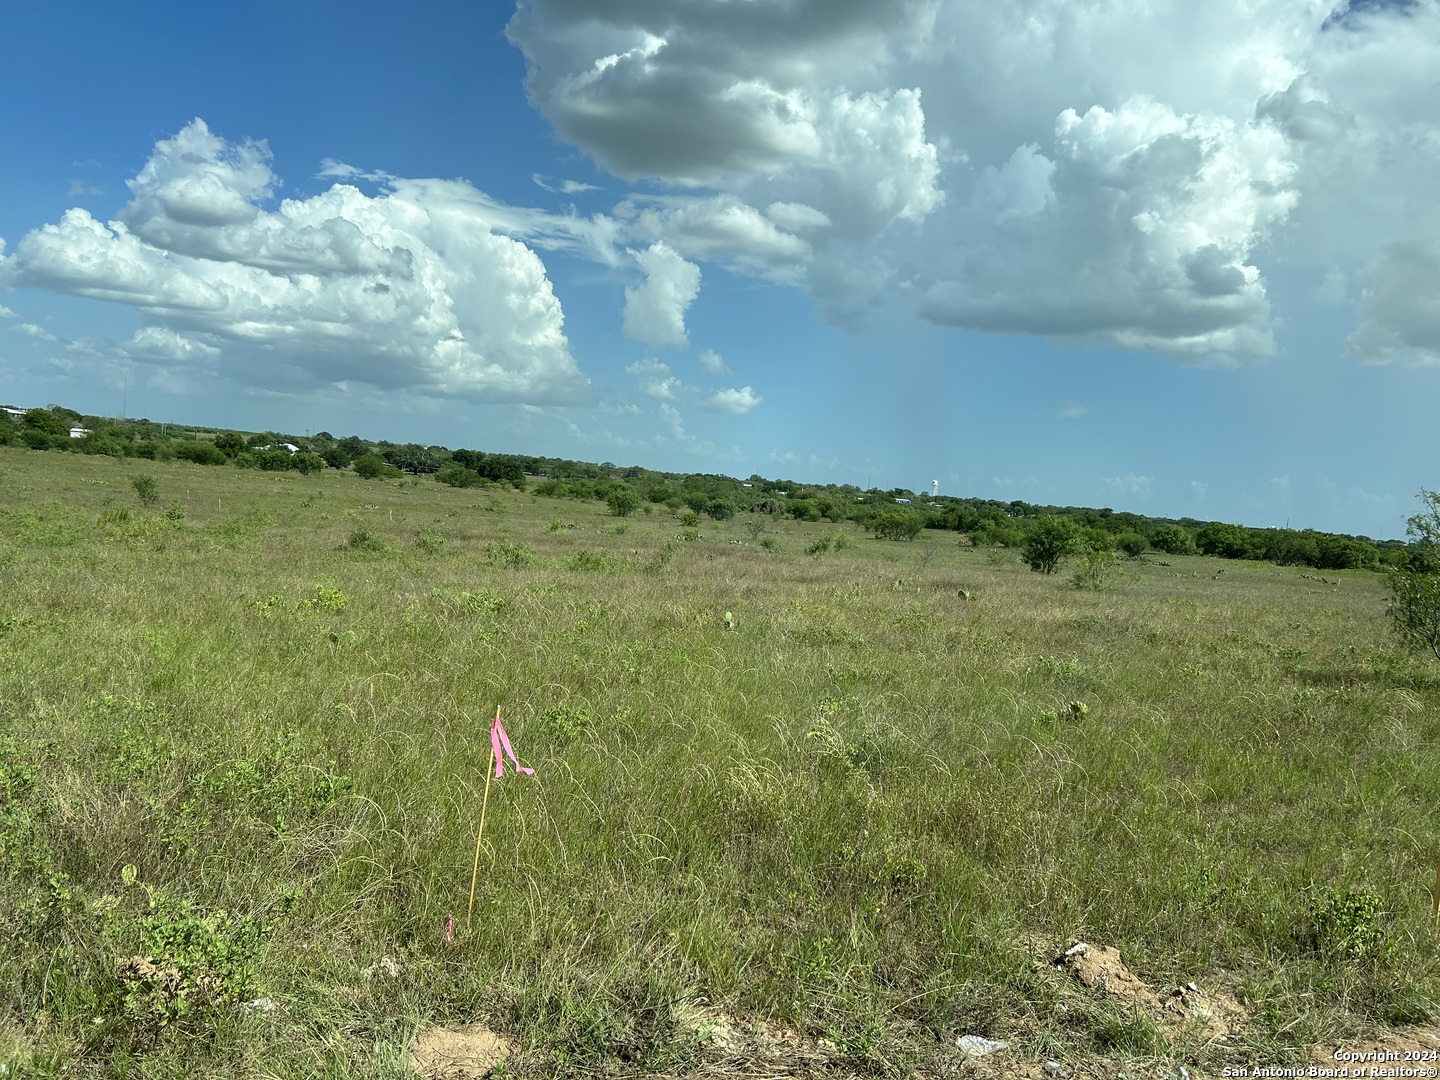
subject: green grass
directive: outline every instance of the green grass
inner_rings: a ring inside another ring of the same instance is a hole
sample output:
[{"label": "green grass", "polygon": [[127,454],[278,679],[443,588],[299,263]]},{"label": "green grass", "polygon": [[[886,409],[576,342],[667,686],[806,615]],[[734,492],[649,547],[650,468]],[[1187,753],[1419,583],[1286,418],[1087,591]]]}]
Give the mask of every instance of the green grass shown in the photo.
[{"label": "green grass", "polygon": [[[897,544],[829,524],[769,523],[768,548],[740,521],[685,526],[664,511],[629,518],[622,533],[603,505],[554,501],[336,474],[296,477],[155,462],[156,498],[142,505],[121,461],[0,449],[0,936],[0,1058],[42,1076],[401,1076],[404,1045],[419,1025],[488,1018],[556,1068],[613,1059],[680,1072],[697,1059],[678,1016],[694,1002],[831,1040],[850,1068],[889,1074],[936,1060],[960,1033],[990,1034],[1051,1057],[1117,1052],[1170,1063],[1297,1061],[1310,1040],[1431,1015],[1440,981],[1428,893],[1438,854],[1440,666],[1403,653],[1388,636],[1381,579],[1356,571],[1327,586],[1291,569],[1181,557],[1129,562],[1099,590],[1031,573],[1005,552],[967,548],[945,533]],[[1240,995],[1252,1017],[1240,1048],[1193,1046],[1114,1009],[1062,1007],[1074,992],[1033,961],[1074,936],[1115,946],[1156,987],[1192,979]],[[495,706],[534,775],[492,784],[474,925],[463,920]],[[147,980],[122,964],[135,956],[165,970]],[[459,917],[456,946],[444,943],[446,915]]]}]

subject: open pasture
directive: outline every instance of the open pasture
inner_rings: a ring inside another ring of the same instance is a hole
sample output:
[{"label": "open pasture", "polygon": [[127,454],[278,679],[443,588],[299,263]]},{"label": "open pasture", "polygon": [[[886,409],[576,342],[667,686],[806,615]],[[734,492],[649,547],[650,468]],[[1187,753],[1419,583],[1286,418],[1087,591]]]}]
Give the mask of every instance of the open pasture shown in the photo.
[{"label": "open pasture", "polygon": [[[1380,577],[1170,556],[1128,561],[1101,591],[1029,572],[1010,551],[962,546],[952,533],[884,543],[851,526],[740,519],[685,529],[662,507],[619,520],[601,505],[325,472],[312,477],[0,449],[0,940],[0,1061],[42,1076],[403,1076],[405,1046],[419,1026],[487,1019],[527,1051],[511,1071],[622,1068],[683,1073],[704,1059],[695,1009],[820,1039],[840,1067],[864,1073],[945,1072],[964,1033],[1005,1039],[1029,1060],[1110,1057],[1218,1074],[1221,1063],[1302,1062],[1313,1042],[1429,1017],[1440,983],[1430,892],[1440,851],[1440,665],[1404,653],[1388,634]],[[1155,987],[1194,981],[1237,998],[1246,1020],[1227,1042],[1160,1026],[1038,963],[1076,939],[1112,945]],[[471,863],[496,705],[532,778],[510,774],[492,784],[473,923],[465,925]],[[128,476],[154,475],[158,500],[143,506]]]}]

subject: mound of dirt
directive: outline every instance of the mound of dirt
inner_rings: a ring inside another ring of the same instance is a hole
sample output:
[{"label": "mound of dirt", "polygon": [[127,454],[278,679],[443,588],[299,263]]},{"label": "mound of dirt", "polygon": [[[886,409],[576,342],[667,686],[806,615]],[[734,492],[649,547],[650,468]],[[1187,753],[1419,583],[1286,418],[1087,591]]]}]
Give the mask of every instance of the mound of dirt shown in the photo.
[{"label": "mound of dirt", "polygon": [[1244,1009],[1234,998],[1222,993],[1206,993],[1193,982],[1179,986],[1162,995],[1128,969],[1118,950],[1112,947],[1081,942],[1074,942],[1052,962],[1073,974],[1080,983],[1089,989],[1111,995],[1150,1014],[1156,1021],[1170,1028],[1189,1027],[1210,1038],[1223,1038],[1240,1029],[1245,1019]]},{"label": "mound of dirt", "polygon": [[1440,1054],[1440,1030],[1428,1026],[1393,1030],[1378,1038],[1351,1043],[1315,1045],[1310,1056],[1310,1065],[1334,1068],[1343,1063],[1364,1063],[1386,1067],[1405,1065],[1412,1067],[1430,1068],[1436,1064],[1437,1059],[1428,1055]]},{"label": "mound of dirt", "polygon": [[1158,1010],[1161,1002],[1154,991],[1125,965],[1118,950],[1112,947],[1074,941],[1054,962],[1057,966],[1069,971],[1087,988],[1109,994],[1130,1003],[1152,1010]]},{"label": "mound of dirt", "polygon": [[477,1080],[490,1075],[500,1063],[513,1057],[516,1049],[511,1041],[491,1030],[481,1022],[456,1028],[433,1027],[417,1033],[408,1048],[407,1061],[412,1070],[432,1080]]}]

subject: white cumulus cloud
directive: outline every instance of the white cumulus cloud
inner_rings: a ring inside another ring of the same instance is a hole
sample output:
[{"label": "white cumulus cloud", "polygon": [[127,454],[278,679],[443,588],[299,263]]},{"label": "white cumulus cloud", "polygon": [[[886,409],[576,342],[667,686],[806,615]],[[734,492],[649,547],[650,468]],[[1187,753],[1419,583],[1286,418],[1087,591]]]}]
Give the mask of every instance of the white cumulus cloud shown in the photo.
[{"label": "white cumulus cloud", "polygon": [[722,356],[713,350],[705,349],[700,352],[697,358],[698,363],[704,373],[720,376],[734,374],[726,364]]},{"label": "white cumulus cloud", "polygon": [[1132,98],[1114,112],[1096,105],[1082,115],[1067,109],[1056,120],[1050,159],[1029,145],[1018,150],[1002,168],[981,172],[968,213],[960,215],[974,240],[956,253],[946,273],[928,290],[921,311],[933,321],[987,330],[1097,339],[1128,348],[1153,350],[1181,358],[1215,355],[1248,360],[1274,353],[1269,301],[1251,253],[1295,205],[1294,170],[1284,138],[1274,128],[1211,116],[1183,115],[1149,98]]},{"label": "white cumulus cloud", "polygon": [[764,399],[753,391],[749,385],[739,388],[723,389],[705,399],[702,405],[707,409],[741,415],[745,414],[762,404]]},{"label": "white cumulus cloud", "polygon": [[685,259],[809,290],[840,323],[900,288],[921,298],[920,315],[941,324],[1110,345],[1188,360],[1250,361],[1275,354],[1278,313],[1266,280],[1286,262],[1327,275],[1324,302],[1357,305],[1351,352],[1365,362],[1436,359],[1427,289],[1429,238],[1440,234],[1440,147],[1434,137],[1434,72],[1440,65],[1440,4],[1425,0],[1222,0],[1200,7],[1183,0],[1091,5],[1035,0],[1020,6],[941,0],[779,0],[660,4],[649,0],[527,0],[506,31],[528,60],[527,90],[557,133],[617,178],[662,184],[669,191],[624,199],[612,214],[620,230],[647,245],[663,241]]},{"label": "white cumulus cloud", "polygon": [[137,359],[185,360],[211,358],[220,355],[221,351],[218,347],[162,327],[151,326],[143,328],[135,333],[125,347],[125,352],[130,356]]},{"label": "white cumulus cloud", "polygon": [[[161,140],[131,187],[133,198],[113,221],[101,222],[80,208],[24,236],[0,266],[0,284],[47,289],[136,307],[156,336],[131,342],[157,358],[187,359],[204,354],[223,375],[240,382],[297,391],[351,382],[482,401],[577,403],[590,399],[589,383],[570,353],[561,308],[539,257],[524,243],[491,229],[491,206],[464,182],[396,182],[376,197],[340,183],[317,195],[269,204],[278,185],[264,142],[229,144],[197,119],[171,139]],[[178,355],[175,342],[203,341],[206,347]]]},{"label": "white cumulus cloud", "polygon": [[827,159],[827,127],[845,120],[832,115],[835,91],[880,71],[896,52],[917,43],[933,17],[931,0],[804,0],[784,3],[668,4],[631,0],[596,5],[567,0],[532,0],[518,9],[506,32],[530,63],[526,89],[563,138],[583,148],[611,173],[627,179],[650,177],[676,184],[701,184],[740,174],[775,172]]},{"label": "white cumulus cloud", "polygon": [[1116,495],[1145,498],[1151,495],[1153,481],[1151,477],[1131,473],[1120,476],[1106,477],[1102,482],[1106,491]]},{"label": "white cumulus cloud", "polygon": [[740,388],[727,388],[708,394],[676,377],[669,366],[651,357],[647,357],[628,366],[626,372],[636,377],[643,392],[662,403],[662,413],[668,416],[673,411],[677,422],[679,417],[676,405],[694,405],[706,410],[737,415],[744,415],[763,403],[763,398],[748,385]]},{"label": "white cumulus cloud", "polygon": [[14,332],[42,341],[52,342],[57,340],[56,336],[35,323],[22,322],[12,325],[10,329]]},{"label": "white cumulus cloud", "polygon": [[625,290],[624,331],[629,337],[657,347],[667,346],[684,347],[688,344],[684,318],[686,312],[699,293],[701,276],[700,268],[684,259],[664,243],[660,242],[634,256],[646,276],[645,283]]},{"label": "white cumulus cloud", "polygon": [[647,357],[628,366],[626,372],[637,377],[644,392],[659,401],[674,402],[688,399],[693,393],[693,388],[689,387],[671,373],[669,366],[651,357]]},{"label": "white cumulus cloud", "polygon": [[895,85],[889,77],[900,58],[916,55],[934,20],[935,0],[856,0],[660,5],[643,1],[584,6],[569,0],[534,0],[518,9],[507,31],[529,61],[527,91],[558,132],[618,178],[657,181],[674,189],[710,189],[617,207],[616,216],[632,219],[636,236],[665,242],[687,259],[712,261],[775,283],[807,286],[821,300],[836,300],[856,282],[840,270],[856,258],[845,244],[874,242],[897,223],[918,223],[942,204],[939,149],[927,136],[921,91],[913,85]]}]

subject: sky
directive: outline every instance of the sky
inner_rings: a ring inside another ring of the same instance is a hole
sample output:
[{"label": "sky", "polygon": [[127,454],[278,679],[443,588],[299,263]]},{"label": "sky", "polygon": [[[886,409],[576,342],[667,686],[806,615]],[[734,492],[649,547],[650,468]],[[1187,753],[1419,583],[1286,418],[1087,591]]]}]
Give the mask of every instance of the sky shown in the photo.
[{"label": "sky", "polygon": [[296,434],[315,432],[703,472],[947,493],[1399,538],[1420,490],[1440,485],[1440,0],[1016,0],[521,0],[206,5],[7,4],[0,116],[0,396],[5,403]]}]

